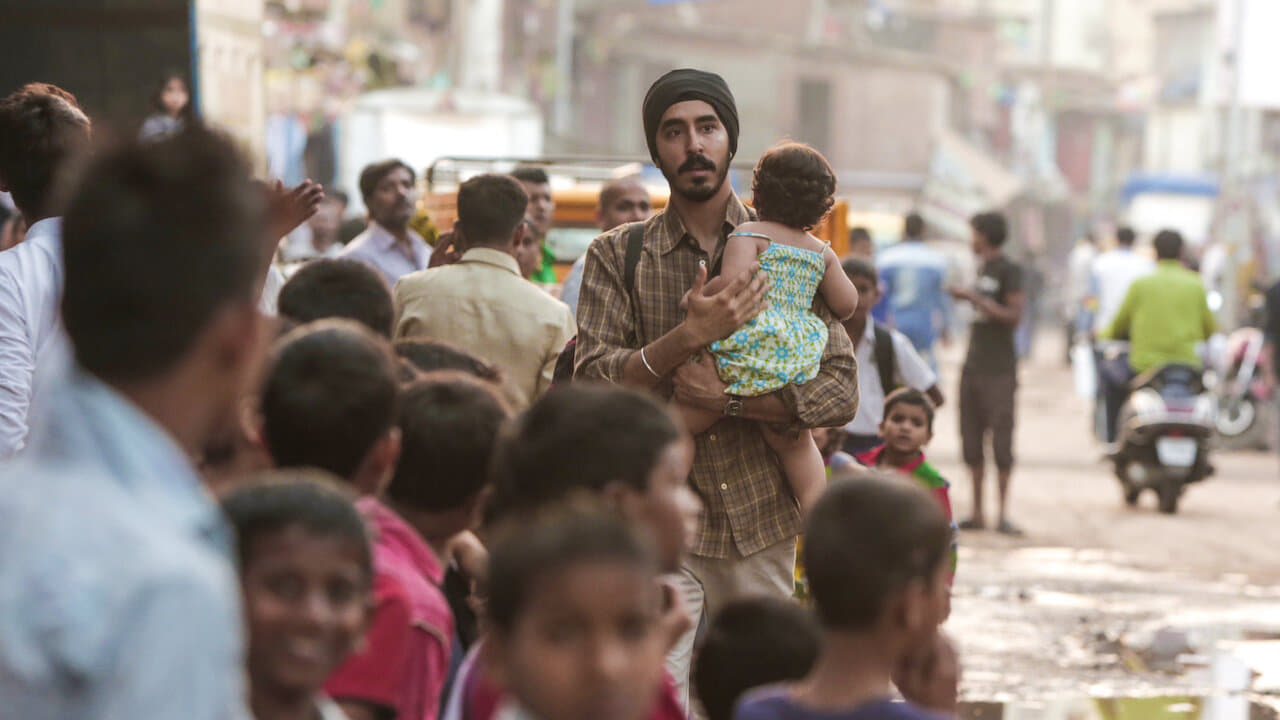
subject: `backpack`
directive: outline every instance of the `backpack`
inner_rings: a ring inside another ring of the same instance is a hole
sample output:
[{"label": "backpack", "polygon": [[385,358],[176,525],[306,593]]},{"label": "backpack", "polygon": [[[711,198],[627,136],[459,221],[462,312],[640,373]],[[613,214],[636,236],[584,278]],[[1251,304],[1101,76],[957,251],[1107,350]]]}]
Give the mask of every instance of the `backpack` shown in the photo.
[{"label": "backpack", "polygon": [[882,389],[885,397],[899,386],[895,380],[896,370],[896,353],[891,332],[887,327],[873,321],[874,343],[874,357],[877,368]]},{"label": "backpack", "polygon": [[[627,231],[627,243],[624,264],[624,276],[628,295],[633,294],[638,265],[643,247],[645,221],[637,221],[629,224]],[[577,338],[575,335],[566,345],[558,357],[553,376],[552,386],[558,385],[572,380],[575,369],[575,358]]]}]

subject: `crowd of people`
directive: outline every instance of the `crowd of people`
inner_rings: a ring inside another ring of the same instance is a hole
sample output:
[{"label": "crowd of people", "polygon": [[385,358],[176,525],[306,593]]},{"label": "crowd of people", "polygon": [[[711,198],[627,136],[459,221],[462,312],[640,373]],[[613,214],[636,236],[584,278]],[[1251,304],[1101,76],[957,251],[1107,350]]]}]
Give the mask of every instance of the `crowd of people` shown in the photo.
[{"label": "crowd of people", "polygon": [[[233,143],[190,119],[160,136],[95,148],[90,120],[69,92],[33,83],[0,100],[0,184],[30,223],[25,241],[0,255],[0,706],[15,717],[492,720],[766,720],[770,718],[929,718],[956,714],[959,660],[940,627],[950,613],[957,538],[946,480],[924,459],[942,394],[924,342],[935,314],[911,315],[900,270],[881,272],[867,259],[841,258],[810,233],[834,205],[835,172],[815,149],[784,142],[760,158],[749,210],[726,181],[741,122],[730,88],[716,74],[684,68],[658,78],[642,102],[649,154],[670,184],[669,205],[655,215],[643,184],[619,179],[602,188],[597,237],[559,300],[540,287],[552,202],[545,172],[474,176],[458,188],[458,223],[432,247],[410,227],[417,175],[400,159],[370,165],[359,179],[369,224],[334,253],[333,194],[308,181],[295,188],[256,181]],[[1001,216],[983,213],[971,222],[982,271],[975,289],[939,288],[979,312],[959,397],[980,528],[985,436],[992,435],[1001,492],[999,529],[1016,533],[1005,514],[1016,367],[1012,335],[1021,314],[1017,268],[1000,253],[1007,233]],[[281,239],[307,226],[307,260],[286,279],[276,265]],[[891,327],[870,317],[884,289]],[[795,601],[799,560],[805,604]]]}]

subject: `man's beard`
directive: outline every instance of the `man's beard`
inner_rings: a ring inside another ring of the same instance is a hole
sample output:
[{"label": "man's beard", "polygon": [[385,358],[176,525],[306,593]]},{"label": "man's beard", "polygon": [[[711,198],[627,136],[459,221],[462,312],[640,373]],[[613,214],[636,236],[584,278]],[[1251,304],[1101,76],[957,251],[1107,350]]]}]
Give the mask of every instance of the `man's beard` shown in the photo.
[{"label": "man's beard", "polygon": [[[672,192],[691,202],[706,202],[718,194],[727,178],[729,167],[727,159],[722,165],[718,166],[704,155],[699,154],[690,157],[673,173],[668,172],[666,168],[662,168],[663,175],[667,180]],[[697,184],[690,187],[682,187],[679,182],[681,174],[696,170],[709,170],[715,173],[713,182]]]}]

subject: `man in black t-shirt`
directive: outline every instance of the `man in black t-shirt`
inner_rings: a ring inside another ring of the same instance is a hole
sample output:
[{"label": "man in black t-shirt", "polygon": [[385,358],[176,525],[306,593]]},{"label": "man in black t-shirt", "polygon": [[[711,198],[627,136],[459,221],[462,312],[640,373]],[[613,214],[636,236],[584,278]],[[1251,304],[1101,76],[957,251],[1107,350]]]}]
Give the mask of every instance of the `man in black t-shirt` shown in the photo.
[{"label": "man in black t-shirt", "polygon": [[1018,265],[1007,258],[1002,249],[1007,237],[1007,227],[1004,217],[996,212],[976,214],[971,220],[974,253],[981,264],[978,279],[974,289],[953,288],[950,292],[956,299],[971,303],[978,315],[972,326],[968,352],[963,368],[959,396],[960,426],[964,460],[971,472],[973,491],[973,516],[960,525],[962,529],[981,530],[986,528],[983,501],[986,435],[990,431],[992,448],[998,474],[999,508],[997,532],[1010,535],[1023,534],[1007,517],[1007,503],[1012,471],[1017,359],[1014,336],[1023,315],[1024,304],[1023,275]]}]

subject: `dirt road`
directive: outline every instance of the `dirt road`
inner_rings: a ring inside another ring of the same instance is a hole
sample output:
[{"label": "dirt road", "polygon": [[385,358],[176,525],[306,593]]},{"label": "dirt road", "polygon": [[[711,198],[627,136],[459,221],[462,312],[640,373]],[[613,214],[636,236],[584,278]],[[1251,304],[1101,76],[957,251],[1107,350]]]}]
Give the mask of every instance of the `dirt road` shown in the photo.
[{"label": "dirt road", "polygon": [[[1073,395],[1070,372],[1060,364],[1061,350],[1044,341],[1040,357],[1024,365],[1021,375],[1013,517],[1029,534],[1017,542],[986,533],[963,533],[954,614],[948,628],[959,640],[966,667],[964,694],[969,699],[1075,694],[1115,695],[1185,689],[1197,681],[1191,675],[1156,673],[1131,651],[1162,627],[1189,634],[1189,650],[1210,655],[1238,638],[1280,637],[1280,592],[1270,586],[1280,579],[1280,460],[1263,453],[1216,454],[1217,476],[1187,492],[1177,516],[1159,515],[1149,495],[1137,510],[1124,507],[1118,485],[1088,431],[1089,404]],[[971,484],[959,459],[955,402],[941,410],[930,458],[951,481],[957,517],[968,516]],[[959,372],[952,357],[944,371],[947,396],[954,399]],[[994,510],[993,487],[987,508]]]}]

